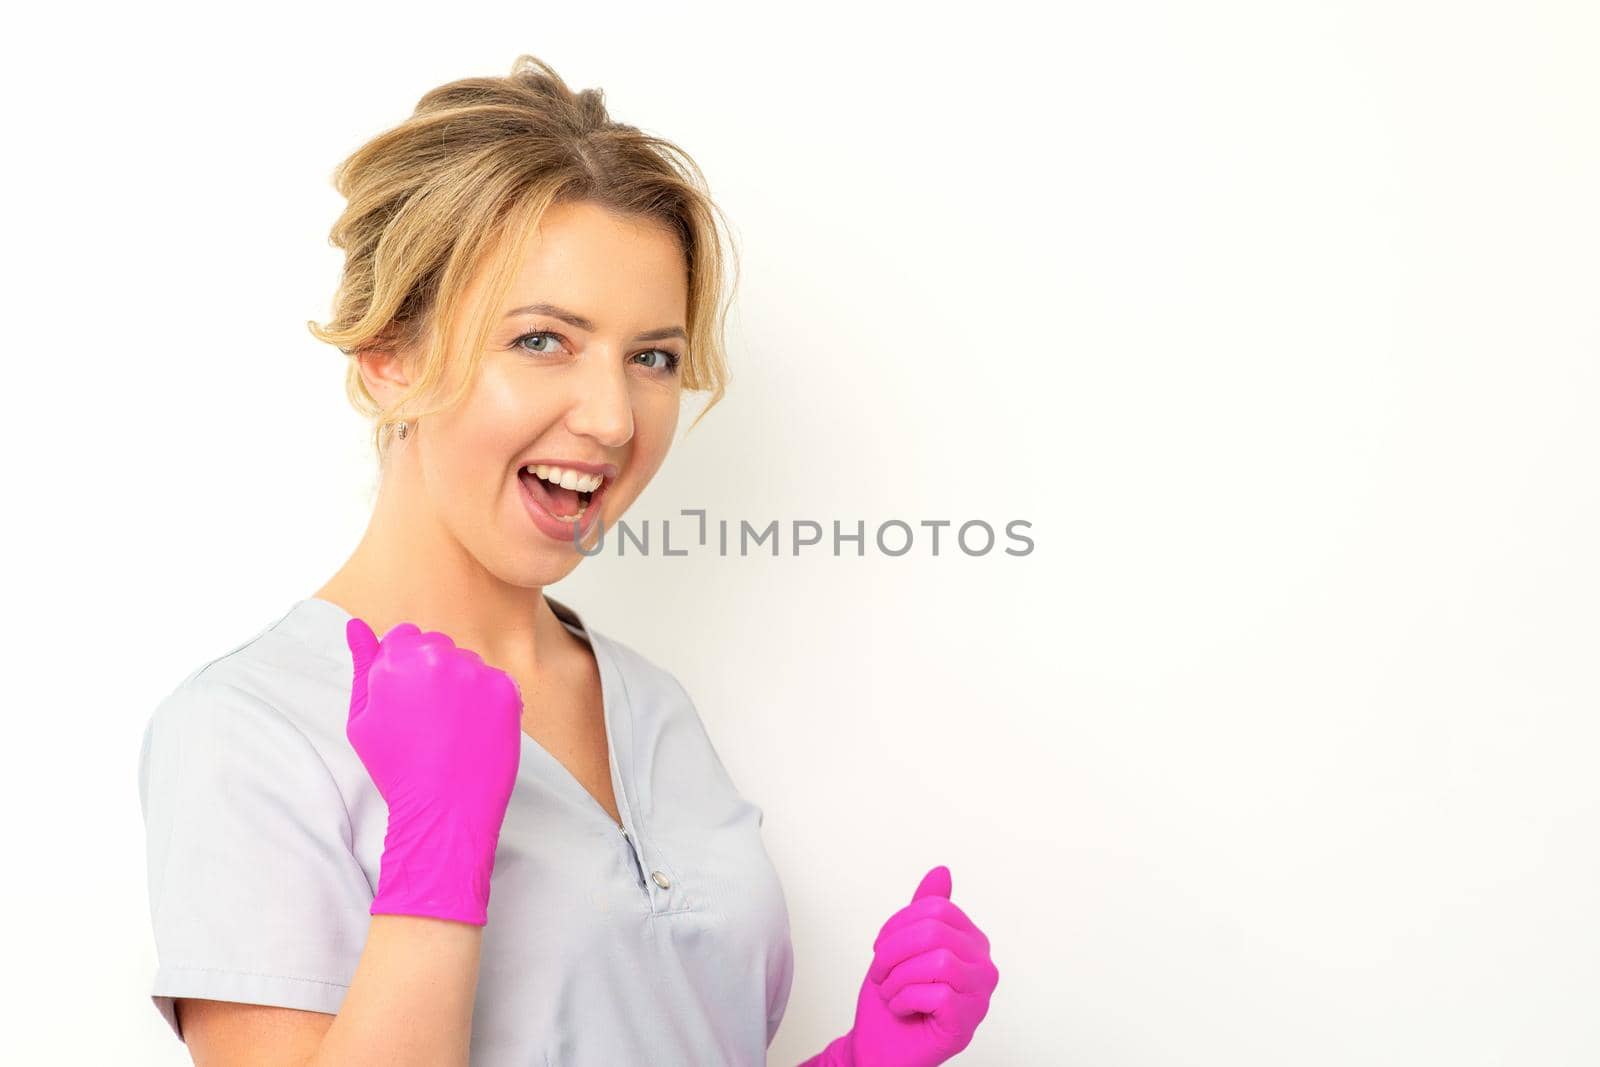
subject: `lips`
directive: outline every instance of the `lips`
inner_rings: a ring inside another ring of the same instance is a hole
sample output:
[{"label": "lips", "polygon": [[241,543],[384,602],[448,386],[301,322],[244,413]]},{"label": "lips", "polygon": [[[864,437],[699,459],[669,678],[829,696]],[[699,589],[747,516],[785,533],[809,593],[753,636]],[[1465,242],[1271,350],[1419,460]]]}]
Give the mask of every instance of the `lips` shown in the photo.
[{"label": "lips", "polygon": [[581,507],[588,503],[592,494],[562,487],[536,475],[525,468],[519,471],[519,478],[530,493],[555,517],[564,519],[577,515]]},{"label": "lips", "polygon": [[558,517],[557,512],[575,512],[584,495],[549,484],[524,468],[517,471],[521,497],[527,511],[535,526],[547,536],[570,544],[574,542],[574,527],[581,520],[581,529],[577,537],[580,542],[592,532],[602,512],[603,502],[612,482],[608,477],[589,497],[580,520]]}]

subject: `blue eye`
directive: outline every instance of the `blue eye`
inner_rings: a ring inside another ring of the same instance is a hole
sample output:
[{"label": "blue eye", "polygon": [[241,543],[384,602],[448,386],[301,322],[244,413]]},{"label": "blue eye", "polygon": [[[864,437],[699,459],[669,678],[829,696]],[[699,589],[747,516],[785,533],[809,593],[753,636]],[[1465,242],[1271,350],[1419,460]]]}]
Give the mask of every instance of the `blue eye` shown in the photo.
[{"label": "blue eye", "polygon": [[648,355],[653,353],[661,356],[664,361],[653,368],[669,374],[676,372],[680,364],[680,358],[676,353],[662,349],[652,349],[640,355]]},{"label": "blue eye", "polygon": [[[525,347],[524,343],[531,340],[538,341],[547,340],[558,341],[562,338],[552,331],[536,330],[519,335],[512,343],[511,348],[531,354],[552,354],[552,349],[534,349]],[[651,349],[638,355],[647,356],[654,354],[660,356],[661,360],[649,368],[665,375],[677,374],[682,358],[672,351],[664,349]]]},{"label": "blue eye", "polygon": [[[532,331],[516,338],[513,342],[513,347],[522,348],[523,342],[532,339],[557,339],[557,335],[547,331]],[[522,349],[539,354],[545,354],[550,350],[540,350]]]}]

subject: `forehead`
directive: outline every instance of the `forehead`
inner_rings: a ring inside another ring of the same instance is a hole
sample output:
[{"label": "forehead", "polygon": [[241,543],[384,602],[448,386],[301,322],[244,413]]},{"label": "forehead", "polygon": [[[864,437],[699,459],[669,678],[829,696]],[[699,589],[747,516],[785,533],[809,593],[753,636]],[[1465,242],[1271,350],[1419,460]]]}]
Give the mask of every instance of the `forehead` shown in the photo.
[{"label": "forehead", "polygon": [[594,319],[599,329],[682,325],[688,294],[687,263],[676,234],[659,220],[618,214],[589,202],[551,205],[530,238],[519,260],[512,264],[512,279],[500,312],[537,301],[557,304]]}]

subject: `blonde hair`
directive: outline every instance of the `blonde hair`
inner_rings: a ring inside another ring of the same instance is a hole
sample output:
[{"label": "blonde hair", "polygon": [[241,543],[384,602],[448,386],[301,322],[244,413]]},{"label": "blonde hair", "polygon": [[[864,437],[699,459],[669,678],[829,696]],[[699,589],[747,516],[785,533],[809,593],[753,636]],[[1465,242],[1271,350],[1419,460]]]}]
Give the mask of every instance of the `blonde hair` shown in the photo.
[{"label": "blonde hair", "polygon": [[[450,407],[465,393],[481,358],[495,307],[500,307],[529,238],[552,203],[588,201],[624,215],[657,220],[678,236],[688,265],[687,346],[680,370],[683,389],[711,393],[695,424],[723,397],[729,377],[725,354],[724,234],[727,230],[698,165],[675,144],[609,118],[600,88],[573,92],[547,63],[524,53],[506,77],[470,77],[428,90],[406,121],[366,142],[335,169],[332,183],[348,203],[330,231],[329,242],[346,254],[329,324],[306,323],[313,335],[349,356],[345,391],[354,408],[374,421],[372,442],[381,465],[396,423]],[[368,391],[355,355],[367,349],[413,349],[422,352],[405,394],[387,409]],[[486,301],[460,362],[446,350],[451,324],[461,312],[466,285],[502,240],[506,252],[489,277]],[[420,406],[452,375],[456,387],[431,407]],[[738,255],[730,240],[726,255],[733,269],[728,301],[737,283]]]}]

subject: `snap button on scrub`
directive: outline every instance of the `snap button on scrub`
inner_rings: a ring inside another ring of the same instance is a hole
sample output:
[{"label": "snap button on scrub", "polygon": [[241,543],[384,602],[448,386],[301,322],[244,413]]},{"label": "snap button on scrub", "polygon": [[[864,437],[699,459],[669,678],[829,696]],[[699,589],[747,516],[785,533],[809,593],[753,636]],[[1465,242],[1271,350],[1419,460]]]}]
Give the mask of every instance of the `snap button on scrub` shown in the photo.
[{"label": "snap button on scrub", "polygon": [[660,870],[652,872],[652,878],[658,886],[664,889],[669,888],[670,884],[669,880]]}]

